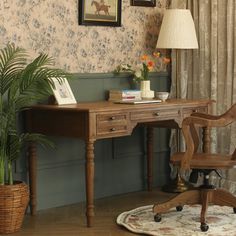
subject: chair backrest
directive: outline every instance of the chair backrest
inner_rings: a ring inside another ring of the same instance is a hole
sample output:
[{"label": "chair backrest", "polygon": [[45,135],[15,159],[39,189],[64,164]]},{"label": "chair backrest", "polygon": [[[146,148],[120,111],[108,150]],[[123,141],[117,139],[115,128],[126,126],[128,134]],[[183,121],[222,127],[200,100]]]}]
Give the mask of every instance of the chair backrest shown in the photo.
[{"label": "chair backrest", "polygon": [[[201,127],[205,128],[218,127],[224,127],[229,125],[236,121],[236,102],[232,107],[223,114],[218,116],[210,115],[202,113],[193,113],[191,116],[187,117],[183,120],[182,127],[183,134],[185,139],[186,147],[186,151],[184,156],[182,160],[181,161],[181,168],[182,170],[186,170],[190,169],[190,162],[193,155],[198,149],[200,141],[199,139],[199,135],[198,128]],[[232,155],[232,159],[236,160],[236,148]]]}]

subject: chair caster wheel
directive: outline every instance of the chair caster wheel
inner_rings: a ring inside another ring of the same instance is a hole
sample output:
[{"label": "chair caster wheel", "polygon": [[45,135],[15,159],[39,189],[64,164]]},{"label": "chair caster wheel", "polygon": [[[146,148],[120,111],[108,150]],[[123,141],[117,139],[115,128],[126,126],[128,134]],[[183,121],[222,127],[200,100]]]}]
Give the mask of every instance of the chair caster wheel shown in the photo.
[{"label": "chair caster wheel", "polygon": [[182,211],[183,210],[183,206],[177,206],[176,209],[178,211]]},{"label": "chair caster wheel", "polygon": [[201,227],[200,227],[202,232],[204,232],[208,231],[209,227],[206,223],[201,223]]},{"label": "chair caster wheel", "polygon": [[236,207],[234,207],[233,210],[236,215]]},{"label": "chair caster wheel", "polygon": [[161,215],[157,213],[154,217],[154,221],[156,222],[160,222],[162,218],[161,219]]}]

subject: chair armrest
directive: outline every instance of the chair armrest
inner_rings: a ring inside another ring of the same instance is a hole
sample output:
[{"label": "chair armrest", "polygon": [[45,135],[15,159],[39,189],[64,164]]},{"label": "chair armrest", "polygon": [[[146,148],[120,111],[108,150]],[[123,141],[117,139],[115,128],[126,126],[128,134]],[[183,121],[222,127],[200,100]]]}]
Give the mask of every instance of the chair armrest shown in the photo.
[{"label": "chair armrest", "polygon": [[218,116],[201,113],[194,113],[190,116],[193,117],[199,118],[197,119],[193,119],[192,121],[188,121],[188,122],[195,123],[195,122],[204,124],[204,126],[215,127],[222,127],[227,125],[235,121],[236,117],[236,103],[232,105],[232,107],[223,114]]},{"label": "chair armrest", "polygon": [[191,116],[196,117],[208,119],[212,120],[216,120],[220,117],[216,115],[212,115],[204,113],[194,112],[196,113],[192,113]]},{"label": "chair armrest", "polygon": [[195,113],[190,116],[191,117],[186,117],[183,121],[182,126],[184,125],[188,125],[192,124],[195,125],[199,125],[203,127],[223,127],[233,122],[233,119],[226,113],[220,116],[210,115],[202,113]]}]

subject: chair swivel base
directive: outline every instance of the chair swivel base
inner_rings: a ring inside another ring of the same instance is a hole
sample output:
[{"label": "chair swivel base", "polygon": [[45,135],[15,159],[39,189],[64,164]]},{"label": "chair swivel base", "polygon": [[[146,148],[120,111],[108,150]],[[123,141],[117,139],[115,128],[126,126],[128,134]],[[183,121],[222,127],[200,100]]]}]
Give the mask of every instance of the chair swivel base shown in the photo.
[{"label": "chair swivel base", "polygon": [[195,189],[183,192],[166,201],[159,204],[155,204],[153,208],[153,213],[155,214],[154,219],[157,223],[161,221],[161,214],[164,213],[168,212],[171,208],[176,207],[177,211],[181,210],[184,205],[189,205],[200,204],[202,207],[200,215],[200,223],[201,223],[200,227],[201,231],[205,232],[207,231],[209,227],[206,222],[207,208],[209,204],[217,205],[222,206],[228,206],[233,208],[233,212],[236,213],[236,197],[232,194],[223,189],[199,188],[195,188]]}]

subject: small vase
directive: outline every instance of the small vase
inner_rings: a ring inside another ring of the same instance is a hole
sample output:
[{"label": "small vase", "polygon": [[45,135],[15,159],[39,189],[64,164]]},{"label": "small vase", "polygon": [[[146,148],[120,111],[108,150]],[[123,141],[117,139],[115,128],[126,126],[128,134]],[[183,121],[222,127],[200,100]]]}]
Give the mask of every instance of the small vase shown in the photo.
[{"label": "small vase", "polygon": [[154,98],[154,91],[150,90],[150,80],[142,80],[140,85],[141,95],[142,99],[150,99]]}]

